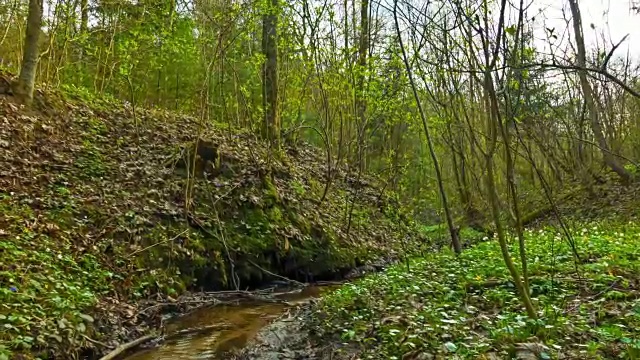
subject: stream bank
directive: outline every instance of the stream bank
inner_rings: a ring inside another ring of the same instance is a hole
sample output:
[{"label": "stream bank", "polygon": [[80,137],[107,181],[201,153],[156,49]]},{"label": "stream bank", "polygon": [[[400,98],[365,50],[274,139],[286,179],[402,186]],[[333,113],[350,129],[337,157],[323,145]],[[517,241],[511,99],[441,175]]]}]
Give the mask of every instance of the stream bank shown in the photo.
[{"label": "stream bank", "polygon": [[[297,291],[290,291],[275,293],[271,296],[279,301],[267,301],[267,298],[250,300],[239,302],[234,301],[226,303],[200,307],[187,314],[168,321],[164,328],[168,339],[141,350],[123,359],[130,360],[167,360],[174,359],[178,360],[199,359],[227,359],[243,351],[244,347],[249,343],[253,343],[255,338],[261,339],[270,332],[285,334],[285,329],[278,330],[279,324],[287,323],[282,320],[291,314],[298,314],[303,309],[308,309],[309,303],[323,294],[335,288],[335,286],[308,286]],[[287,332],[286,339],[291,339],[292,332]],[[170,334],[185,334],[176,337]],[[268,328],[273,330],[264,331]]]},{"label": "stream bank", "polygon": [[[4,256],[0,266],[0,328],[0,357],[32,359],[69,359],[82,351],[89,359],[158,328],[156,315],[142,313],[147,298],[167,302],[189,292],[253,288],[272,279],[270,273],[305,282],[327,280],[336,274],[346,276],[350,269],[385,258],[395,258],[419,250],[424,242],[410,219],[375,175],[355,176],[354,170],[342,164],[327,165],[322,151],[308,144],[285,146],[275,154],[268,144],[248,133],[207,124],[201,129],[197,119],[166,111],[139,109],[111,100],[93,97],[81,92],[41,89],[36,95],[33,110],[22,107],[9,96],[0,95],[0,250]],[[219,164],[211,164],[194,155],[198,141],[219,155]],[[183,165],[196,161],[197,173],[188,174]]]},{"label": "stream bank", "polygon": [[[105,357],[112,359],[140,360],[165,359],[213,359],[244,358],[285,358],[298,352],[308,354],[316,351],[307,346],[310,335],[304,325],[316,300],[350,282],[368,274],[384,270],[390,263],[380,262],[354,268],[339,281],[320,281],[310,284],[282,278],[254,291],[224,291],[191,293],[185,294],[176,299],[169,298],[162,301],[147,301],[138,305],[142,309],[136,312],[145,320],[135,330],[146,328],[145,334],[119,346]],[[161,335],[153,335],[155,330]]]}]

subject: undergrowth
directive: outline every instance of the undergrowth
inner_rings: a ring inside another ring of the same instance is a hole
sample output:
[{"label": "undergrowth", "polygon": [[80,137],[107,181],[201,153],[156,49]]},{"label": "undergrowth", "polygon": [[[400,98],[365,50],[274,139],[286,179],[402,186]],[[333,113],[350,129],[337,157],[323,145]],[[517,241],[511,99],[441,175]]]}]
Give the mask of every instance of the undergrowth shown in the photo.
[{"label": "undergrowth", "polygon": [[[11,205],[10,196],[0,194],[0,210],[4,215],[0,232],[0,250],[2,262],[7,265],[0,268],[0,277],[3,285],[0,289],[0,322],[2,326],[0,333],[0,359],[8,359],[15,350],[24,351],[34,348],[44,348],[54,344],[65,345],[69,347],[82,347],[86,341],[85,335],[90,335],[94,318],[84,312],[95,304],[99,295],[110,291],[110,282],[115,275],[103,268],[95,257],[89,254],[79,257],[75,255],[74,246],[64,234],[53,239],[50,234],[61,231],[56,224],[43,217],[37,217],[28,206]],[[9,231],[18,235],[11,237],[7,236]]]},{"label": "undergrowth", "polygon": [[[536,321],[526,317],[504,264],[497,241],[489,240],[467,250],[457,257],[450,251],[429,254],[407,264],[397,265],[383,273],[375,274],[336,291],[323,300],[315,316],[315,323],[320,329],[320,336],[335,336],[350,349],[361,353],[362,358],[379,359],[480,358],[605,359],[617,358],[640,359],[640,294],[638,290],[640,275],[640,224],[630,223],[625,224],[603,223],[581,227],[572,233],[581,261],[576,261],[568,242],[553,228],[526,231],[531,296],[538,310],[539,317]],[[512,239],[512,257],[518,258],[517,243]]]},{"label": "undergrowth", "polygon": [[[145,299],[174,299],[188,290],[216,290],[257,287],[273,279],[273,273],[304,281],[335,277],[367,262],[392,260],[423,243],[400,208],[391,204],[389,193],[380,191],[380,179],[364,174],[356,180],[350,178],[351,170],[343,166],[335,167],[330,191],[324,194],[327,173],[324,153],[306,144],[295,147],[286,146],[274,153],[266,143],[246,131],[206,123],[203,127],[194,118],[166,111],[139,109],[71,87],[62,90],[44,89],[36,94],[36,106],[29,110],[14,103],[10,97],[0,96],[0,311],[0,358],[72,358],[79,350],[99,353],[146,332],[154,324],[153,315],[137,317],[138,307]],[[186,163],[198,137],[217,150],[219,160],[213,165],[196,156],[196,172],[187,177]]]}]

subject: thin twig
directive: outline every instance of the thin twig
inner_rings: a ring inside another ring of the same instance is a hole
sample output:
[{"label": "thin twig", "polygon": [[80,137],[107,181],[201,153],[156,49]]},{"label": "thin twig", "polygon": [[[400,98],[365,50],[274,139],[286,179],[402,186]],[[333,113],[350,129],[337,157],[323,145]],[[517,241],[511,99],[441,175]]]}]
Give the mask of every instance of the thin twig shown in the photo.
[{"label": "thin twig", "polygon": [[[612,284],[603,290],[596,294],[586,297],[585,300],[591,300],[595,299],[599,297],[613,288],[619,281],[619,279],[616,279]],[[577,302],[576,304],[567,310],[567,312],[571,312],[576,310],[579,306],[583,304],[583,302]],[[590,301],[591,304],[595,301]]]},{"label": "thin twig", "polygon": [[110,346],[106,344],[97,340],[91,338],[84,334],[82,334],[80,335],[88,341],[97,345],[99,345],[104,347],[108,347]]},{"label": "thin twig", "polygon": [[226,324],[216,324],[200,327],[194,328],[190,328],[177,331],[171,334],[166,335],[162,340],[165,341],[186,335],[195,333],[199,333],[206,332],[214,330],[219,331],[226,330],[230,329],[230,325]]},{"label": "thin twig", "polygon": [[267,270],[261,267],[250,260],[248,260],[248,262],[262,271],[270,275],[281,279],[293,284],[295,284],[302,287],[306,287],[308,285],[307,284],[296,281],[274,273]]},{"label": "thin twig", "polygon": [[218,304],[222,302],[218,299],[214,298],[213,299],[203,300],[190,300],[174,302],[167,302],[159,303],[149,306],[142,310],[138,312],[138,315],[144,313],[149,310],[154,308],[174,305],[175,306],[183,305],[188,304]]},{"label": "thin twig", "polygon": [[128,258],[130,258],[135,255],[158,245],[165,244],[163,243],[171,242],[175,240],[188,231],[188,229],[182,232],[174,237],[166,240],[161,241],[151,245],[139,250],[135,251],[128,256]]}]

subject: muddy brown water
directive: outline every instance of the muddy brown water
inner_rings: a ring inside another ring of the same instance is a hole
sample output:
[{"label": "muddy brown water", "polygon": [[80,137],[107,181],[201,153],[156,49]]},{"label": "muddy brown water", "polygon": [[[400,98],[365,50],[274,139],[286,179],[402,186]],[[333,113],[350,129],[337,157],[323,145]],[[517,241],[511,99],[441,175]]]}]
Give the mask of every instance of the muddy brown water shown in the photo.
[{"label": "muddy brown water", "polygon": [[222,305],[198,309],[187,315],[176,319],[167,324],[166,333],[171,334],[179,330],[205,327],[213,325],[220,325],[226,328],[222,330],[213,330],[208,332],[188,334],[150,349],[143,350],[125,358],[125,360],[171,360],[227,359],[230,351],[243,348],[261,329],[275,319],[282,315],[291,304],[301,303],[313,298],[317,298],[334,287],[326,286],[318,287],[312,286],[304,288],[301,292],[282,294],[277,297],[287,301],[289,305],[282,303],[243,303],[236,305]]}]

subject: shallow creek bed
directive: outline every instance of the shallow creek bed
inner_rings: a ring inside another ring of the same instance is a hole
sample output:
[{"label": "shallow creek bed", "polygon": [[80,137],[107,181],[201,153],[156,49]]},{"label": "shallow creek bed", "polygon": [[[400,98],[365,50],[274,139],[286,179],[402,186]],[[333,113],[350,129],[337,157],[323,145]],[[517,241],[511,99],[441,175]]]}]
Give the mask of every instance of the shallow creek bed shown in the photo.
[{"label": "shallow creek bed", "polygon": [[247,292],[245,300],[202,306],[183,316],[168,320],[163,327],[163,335],[136,346],[134,354],[129,350],[130,356],[115,358],[130,360],[152,360],[223,359],[280,359],[309,358],[310,352],[307,345],[309,335],[303,330],[304,320],[309,314],[312,302],[324,293],[333,289],[336,285],[308,286],[298,290],[278,293],[268,297],[261,297]]}]

